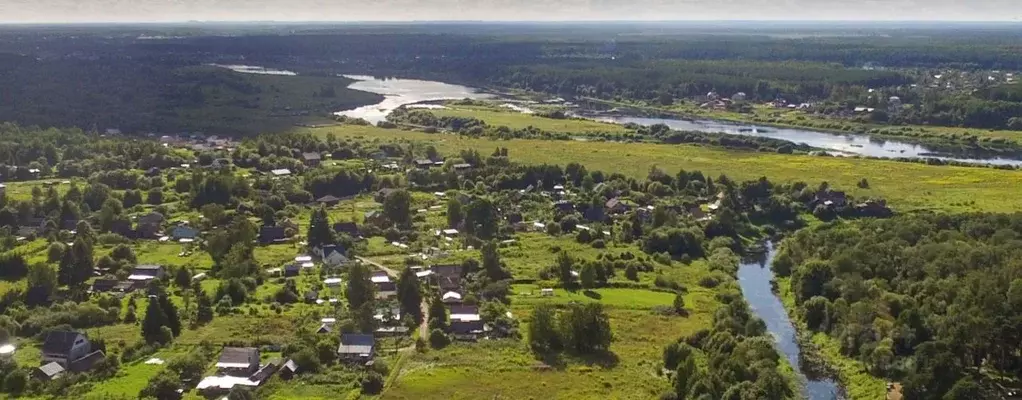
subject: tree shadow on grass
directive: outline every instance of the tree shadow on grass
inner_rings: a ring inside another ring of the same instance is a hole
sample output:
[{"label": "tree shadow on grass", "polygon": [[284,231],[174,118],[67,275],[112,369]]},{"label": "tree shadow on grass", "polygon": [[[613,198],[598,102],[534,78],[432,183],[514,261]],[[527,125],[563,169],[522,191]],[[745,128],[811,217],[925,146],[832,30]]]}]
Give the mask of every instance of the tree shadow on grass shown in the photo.
[{"label": "tree shadow on grass", "polygon": [[591,354],[573,355],[573,359],[590,366],[598,366],[606,369],[615,368],[620,362],[619,356],[609,350]]},{"label": "tree shadow on grass", "polygon": [[595,300],[601,300],[603,296],[599,293],[592,290],[586,290],[584,291],[583,292],[583,296],[584,295]]}]

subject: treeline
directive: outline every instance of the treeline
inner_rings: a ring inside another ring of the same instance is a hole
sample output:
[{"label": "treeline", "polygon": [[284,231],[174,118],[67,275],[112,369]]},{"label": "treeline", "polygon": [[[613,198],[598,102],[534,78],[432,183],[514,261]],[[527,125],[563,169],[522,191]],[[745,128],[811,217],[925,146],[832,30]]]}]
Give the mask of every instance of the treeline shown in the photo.
[{"label": "treeline", "polygon": [[1018,267],[1022,254],[1022,214],[903,215],[889,220],[865,220],[854,223],[834,223],[799,232],[784,242],[773,264],[778,275],[788,277],[798,314],[812,331],[827,333],[836,340],[843,355],[861,361],[871,374],[902,382],[906,399],[969,399],[994,397],[977,384],[980,369],[1015,375],[1022,373],[1022,357],[1019,352],[1022,318],[1022,274]]},{"label": "treeline", "polygon": [[854,69],[824,64],[804,62],[706,61],[656,60],[626,61],[600,60],[542,64],[510,67],[490,79],[494,85],[560,94],[566,96],[586,96],[605,98],[643,99],[669,104],[676,98],[702,96],[714,91],[728,97],[743,91],[750,100],[770,101],[781,96],[793,101],[829,98],[837,86],[864,86],[869,87],[894,86],[911,83],[908,76],[892,71]]}]

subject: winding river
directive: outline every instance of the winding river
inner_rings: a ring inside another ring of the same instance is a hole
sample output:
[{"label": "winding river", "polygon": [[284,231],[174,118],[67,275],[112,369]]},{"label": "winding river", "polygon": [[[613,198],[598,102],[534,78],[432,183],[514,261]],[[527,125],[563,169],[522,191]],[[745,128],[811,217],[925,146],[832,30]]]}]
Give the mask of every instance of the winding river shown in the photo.
[{"label": "winding river", "polygon": [[785,356],[796,373],[804,382],[803,397],[812,400],[833,400],[842,398],[839,384],[830,378],[807,377],[800,368],[801,352],[798,342],[796,329],[792,323],[782,302],[773,291],[771,281],[775,277],[770,265],[776,252],[773,243],[767,243],[768,251],[757,259],[746,259],[739,265],[738,280],[743,295],[753,312],[764,321],[770,334],[774,337],[777,349]]},{"label": "winding river", "polygon": [[[874,138],[865,134],[839,134],[805,129],[773,127],[708,119],[654,118],[635,116],[611,116],[592,114],[582,110],[579,114],[588,118],[611,123],[626,124],[631,123],[646,126],[657,124],[664,124],[676,130],[765,137],[805,144],[815,148],[828,150],[838,155],[857,155],[882,158],[931,158],[965,163],[1022,166],[1022,156],[1007,156],[985,152],[971,152],[967,154],[949,153],[924,145],[903,141]],[[384,121],[389,113],[398,107],[419,103],[446,100],[471,99],[487,99],[497,97],[470,87],[428,80],[379,78],[362,75],[342,75],[347,78],[355,80],[348,88],[384,95],[384,100],[379,103],[337,112],[336,114],[354,118],[361,118],[373,123]],[[215,65],[243,73],[283,75],[296,75],[291,71],[245,65]],[[526,108],[508,107],[519,112],[531,112]]]},{"label": "winding river", "polygon": [[603,116],[591,118],[600,121],[624,124],[632,123],[644,126],[664,124],[672,129],[682,131],[693,131],[764,137],[785,140],[796,143],[804,143],[812,147],[834,151],[842,155],[857,155],[882,158],[930,158],[976,164],[1011,165],[1016,166],[1022,165],[1022,159],[1000,156],[996,154],[967,155],[948,154],[924,145],[892,140],[878,139],[865,134],[839,134],[795,128],[769,127],[707,119],[652,118],[625,116]]}]

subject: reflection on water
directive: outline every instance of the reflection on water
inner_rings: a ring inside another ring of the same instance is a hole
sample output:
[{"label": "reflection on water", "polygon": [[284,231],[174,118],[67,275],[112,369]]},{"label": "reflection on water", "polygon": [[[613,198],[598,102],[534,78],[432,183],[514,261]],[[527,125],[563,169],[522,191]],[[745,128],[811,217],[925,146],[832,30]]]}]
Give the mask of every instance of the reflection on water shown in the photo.
[{"label": "reflection on water", "polygon": [[362,118],[374,124],[384,120],[389,113],[400,106],[429,101],[469,99],[484,99],[494,97],[489,94],[479,92],[472,88],[439,82],[409,79],[378,79],[370,76],[354,75],[343,75],[348,78],[356,80],[348,88],[379,94],[385,97],[383,101],[376,104],[338,112],[335,114],[355,118]]},{"label": "reflection on water", "polygon": [[879,140],[863,134],[837,134],[801,129],[759,126],[704,119],[689,120],[672,118],[654,118],[623,116],[596,116],[591,119],[622,124],[632,123],[644,126],[663,124],[675,130],[765,137],[790,141],[796,143],[804,143],[812,147],[830,150],[850,155],[859,155],[886,158],[934,158],[951,161],[1000,165],[1022,165],[1022,160],[992,155],[988,157],[963,157],[951,155],[937,155],[938,151],[926,146],[891,140]]},{"label": "reflection on water", "polygon": [[263,67],[259,66],[243,65],[232,65],[210,64],[217,67],[229,69],[236,72],[254,74],[271,75],[292,76],[296,76],[297,73],[290,71]]},{"label": "reflection on water", "polygon": [[770,265],[775,253],[775,249],[772,243],[767,243],[768,252],[755,260],[743,260],[738,272],[738,280],[743,296],[750,306],[754,314],[764,321],[770,334],[774,337],[777,348],[787,359],[795,371],[800,377],[805,379],[804,396],[811,400],[833,400],[842,398],[840,394],[839,386],[834,380],[827,378],[807,378],[803,373],[800,367],[800,350],[795,329],[782,303],[772,289],[771,281],[774,275]]}]

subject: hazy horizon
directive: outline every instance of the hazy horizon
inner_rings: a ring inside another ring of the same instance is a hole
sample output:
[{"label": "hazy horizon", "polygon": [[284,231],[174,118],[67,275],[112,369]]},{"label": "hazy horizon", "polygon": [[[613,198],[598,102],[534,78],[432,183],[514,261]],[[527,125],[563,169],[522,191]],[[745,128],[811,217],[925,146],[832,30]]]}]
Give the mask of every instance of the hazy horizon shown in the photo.
[{"label": "hazy horizon", "polygon": [[365,1],[293,0],[284,2],[272,0],[0,0],[0,23],[167,23],[197,21],[220,22],[420,22],[467,21],[488,22],[653,21],[831,21],[863,22],[872,21],[901,21],[1022,22],[1022,7],[1018,7],[1017,0],[980,0],[966,3],[959,0],[865,0],[858,2],[830,0],[778,0],[770,2],[758,0],[720,0],[716,2],[652,0],[566,0],[555,4],[533,0],[511,2],[496,0],[401,0]]}]

